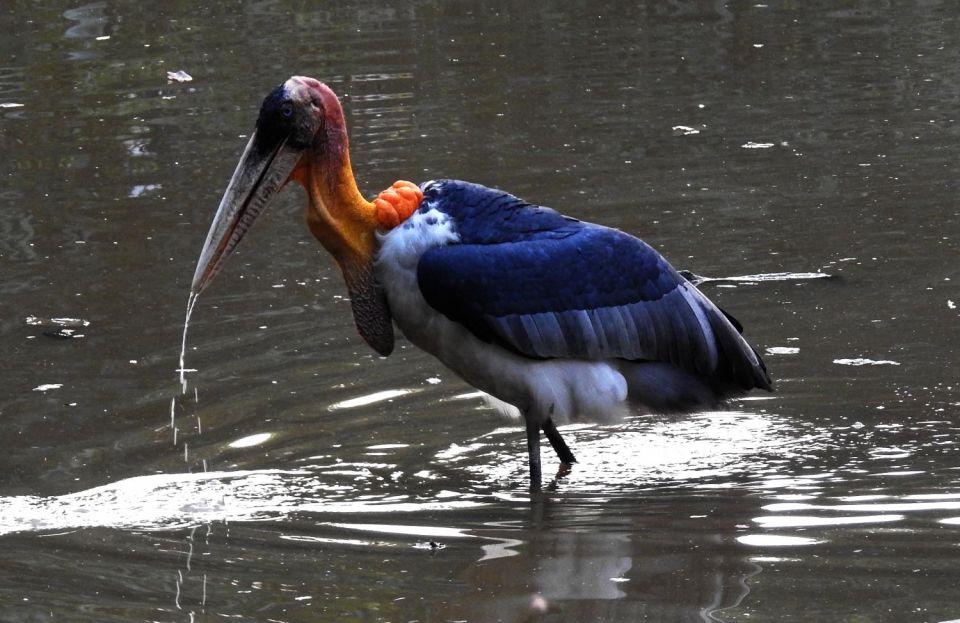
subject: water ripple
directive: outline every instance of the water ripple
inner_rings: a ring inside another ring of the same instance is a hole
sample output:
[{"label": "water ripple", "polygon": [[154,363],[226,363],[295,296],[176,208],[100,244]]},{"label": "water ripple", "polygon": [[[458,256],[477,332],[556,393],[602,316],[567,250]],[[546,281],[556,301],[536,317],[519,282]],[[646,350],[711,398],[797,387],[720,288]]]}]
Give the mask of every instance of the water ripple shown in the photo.
[{"label": "water ripple", "polygon": [[[369,471],[260,470],[190,474],[163,474],[135,477],[80,492],[51,497],[19,496],[0,498],[0,534],[23,532],[51,532],[82,528],[103,527],[140,530],[174,529],[224,521],[259,521],[282,518],[294,512],[387,514],[438,511],[477,507],[483,504],[462,495],[457,499],[443,499],[394,493],[386,494],[356,495],[355,479],[372,480]],[[349,484],[338,480],[338,476],[350,478]]]},{"label": "water ripple", "polygon": [[[728,411],[714,411],[675,419],[636,417],[615,425],[572,425],[559,428],[578,459],[570,473],[551,485],[566,493],[611,493],[635,490],[639,487],[692,485],[703,489],[732,487],[731,480],[742,474],[762,475],[776,472],[779,465],[827,441],[827,433],[810,430],[809,434],[799,425],[770,414]],[[462,440],[437,453],[434,458],[437,463],[456,467],[472,474],[479,489],[503,489],[505,483],[513,484],[526,481],[527,468],[522,435],[516,427],[501,428],[473,439]],[[542,451],[545,474],[555,462],[552,452],[547,445]]]}]

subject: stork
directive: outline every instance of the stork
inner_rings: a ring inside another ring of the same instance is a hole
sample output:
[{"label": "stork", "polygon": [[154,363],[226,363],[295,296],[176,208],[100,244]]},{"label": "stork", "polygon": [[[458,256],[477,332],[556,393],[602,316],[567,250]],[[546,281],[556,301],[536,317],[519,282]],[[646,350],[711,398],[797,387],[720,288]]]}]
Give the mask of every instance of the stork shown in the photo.
[{"label": "stork", "polygon": [[557,429],[557,423],[606,420],[626,412],[686,412],[708,408],[756,388],[771,390],[771,382],[759,354],[741,337],[742,326],[710,301],[647,243],[622,231],[574,219],[501,191],[462,181],[436,180],[418,185],[401,180],[369,202],[361,195],[353,174],[343,109],[335,93],[324,82],[296,75],[270,92],[262,103],[256,125],[222,199],[201,252],[190,290],[194,297],[206,288],[271,199],[291,180],[304,186],[307,196],[306,222],[311,232],[336,261],[344,277],[358,334],[379,354],[387,357],[394,347],[394,325],[415,345],[431,354],[468,383],[519,411],[525,422],[531,490],[541,487],[540,432],[544,433],[565,468],[576,460]]}]

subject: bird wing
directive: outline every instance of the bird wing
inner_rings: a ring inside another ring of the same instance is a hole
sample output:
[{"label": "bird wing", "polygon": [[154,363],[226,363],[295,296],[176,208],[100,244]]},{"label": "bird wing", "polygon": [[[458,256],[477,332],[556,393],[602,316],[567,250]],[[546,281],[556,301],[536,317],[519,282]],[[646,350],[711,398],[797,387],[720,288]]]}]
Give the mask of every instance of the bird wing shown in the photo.
[{"label": "bird wing", "polygon": [[770,386],[762,363],[722,311],[679,274],[660,254],[641,240],[617,230],[570,219],[548,209],[525,204],[510,195],[484,189],[518,202],[501,207],[513,213],[508,219],[498,212],[498,217],[515,225],[497,242],[490,233],[490,212],[480,225],[473,214],[456,214],[460,243],[430,249],[421,256],[417,269],[417,283],[427,303],[480,338],[530,358],[624,359],[668,362],[691,372],[737,383],[745,388]]}]

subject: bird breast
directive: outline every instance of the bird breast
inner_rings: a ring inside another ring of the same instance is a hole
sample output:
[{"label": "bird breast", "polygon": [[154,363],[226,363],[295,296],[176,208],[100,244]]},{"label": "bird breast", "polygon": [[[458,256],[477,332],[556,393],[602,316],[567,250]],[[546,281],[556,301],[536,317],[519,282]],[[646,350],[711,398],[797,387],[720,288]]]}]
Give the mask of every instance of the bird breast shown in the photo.
[{"label": "bird breast", "polygon": [[436,333],[436,325],[445,317],[427,304],[420,291],[417,281],[417,266],[422,255],[431,248],[457,243],[459,239],[453,220],[434,206],[426,202],[400,225],[380,235],[380,247],[375,260],[375,275],[387,294],[388,302],[396,324],[406,337],[425,350],[439,357],[438,351],[443,345]]}]

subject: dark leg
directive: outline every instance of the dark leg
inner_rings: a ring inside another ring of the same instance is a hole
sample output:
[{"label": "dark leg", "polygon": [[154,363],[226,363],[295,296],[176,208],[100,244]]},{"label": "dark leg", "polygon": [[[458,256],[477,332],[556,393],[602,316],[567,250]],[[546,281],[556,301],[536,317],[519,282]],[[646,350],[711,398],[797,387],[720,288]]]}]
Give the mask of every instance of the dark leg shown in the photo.
[{"label": "dark leg", "polygon": [[540,427],[535,423],[527,419],[526,427],[530,475],[530,491],[539,491],[541,488],[540,437]]},{"label": "dark leg", "polygon": [[560,460],[564,464],[569,465],[576,462],[575,458],[565,442],[551,419],[547,419],[543,425],[543,430]]}]

